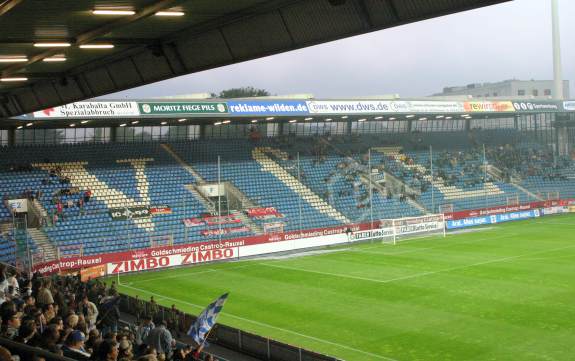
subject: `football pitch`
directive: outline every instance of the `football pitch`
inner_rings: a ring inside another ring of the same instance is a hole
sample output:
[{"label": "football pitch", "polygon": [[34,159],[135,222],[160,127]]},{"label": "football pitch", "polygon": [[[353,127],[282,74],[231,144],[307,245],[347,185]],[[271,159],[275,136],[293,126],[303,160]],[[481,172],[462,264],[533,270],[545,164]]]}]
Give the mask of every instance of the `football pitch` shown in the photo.
[{"label": "football pitch", "polygon": [[305,256],[232,262],[121,276],[120,292],[148,299],[153,294],[159,303],[168,306],[172,304],[189,313],[196,314],[221,294],[231,292],[218,322],[346,360],[575,360],[575,215],[565,215],[497,225],[464,233],[410,240],[393,245],[376,242],[351,246]]}]

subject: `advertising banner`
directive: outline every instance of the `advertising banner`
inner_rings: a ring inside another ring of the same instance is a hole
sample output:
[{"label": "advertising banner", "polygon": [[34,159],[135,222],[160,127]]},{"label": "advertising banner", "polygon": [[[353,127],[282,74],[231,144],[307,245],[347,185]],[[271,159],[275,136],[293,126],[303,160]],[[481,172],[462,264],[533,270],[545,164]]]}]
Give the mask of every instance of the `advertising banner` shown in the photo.
[{"label": "advertising banner", "polygon": [[538,209],[532,210],[490,215],[491,216],[486,216],[456,220],[451,220],[447,221],[447,229],[456,229],[475,226],[513,221],[539,217],[540,213]]},{"label": "advertising banner", "polygon": [[[192,244],[149,248],[131,251],[82,256],[35,264],[32,269],[44,275],[67,270],[71,270],[111,263],[121,263],[133,260],[155,258],[155,260],[143,261],[146,268],[155,268],[172,265],[172,260],[158,259],[160,257],[181,254],[195,254],[195,259],[191,256],[186,260],[190,263],[199,263],[219,259],[220,254],[214,250],[225,252],[222,257],[237,257],[240,248],[244,251],[244,255],[250,253],[264,250],[268,253],[277,251],[274,245],[281,244],[288,248],[294,246],[294,241],[301,240],[298,247],[303,248],[313,247],[315,243],[321,245],[337,241],[342,237],[347,240],[345,233],[347,226],[342,226],[298,231],[294,231],[243,237],[218,241],[197,242]],[[370,223],[349,226],[352,231],[357,231],[369,229]],[[116,265],[124,269],[131,269],[142,267],[141,263],[133,264]],[[234,249],[232,254],[225,249]],[[314,243],[314,239],[322,241]],[[108,275],[112,271],[108,267]],[[375,222],[376,227],[380,223]],[[206,251],[214,251],[207,254]]]},{"label": "advertising banner", "polygon": [[465,111],[464,107],[462,102],[452,101],[308,101],[307,103],[310,114],[367,114],[390,113],[461,113]]},{"label": "advertising banner", "polygon": [[515,112],[515,107],[511,101],[471,101],[469,102],[464,102],[464,111],[467,112]]},{"label": "advertising banner", "polygon": [[238,247],[231,248],[203,250],[198,250],[180,254],[169,255],[163,256],[113,262],[108,263],[106,267],[108,275],[131,272],[151,270],[171,267],[180,266],[217,261],[236,258],[238,257]]},{"label": "advertising banner", "polygon": [[114,221],[142,218],[150,217],[150,209],[146,206],[134,206],[136,207],[112,208],[109,209],[109,214]]},{"label": "advertising banner", "polygon": [[146,102],[138,103],[139,109],[142,115],[167,115],[190,114],[228,114],[228,108],[226,102]]},{"label": "advertising banner", "polygon": [[227,102],[230,114],[262,116],[277,115],[308,115],[309,113],[307,105],[305,101],[291,100],[263,101],[251,100],[235,101],[236,100]]},{"label": "advertising banner", "polygon": [[17,213],[24,213],[28,211],[27,207],[28,205],[28,200],[26,199],[7,199],[8,207],[12,212]]},{"label": "advertising banner", "polygon": [[391,101],[307,101],[307,104],[310,114],[366,114],[389,113],[398,112],[391,107]]},{"label": "advertising banner", "polygon": [[558,214],[569,213],[570,211],[568,206],[555,206],[551,207],[543,208],[541,211],[543,216],[544,215],[553,215]]},{"label": "advertising banner", "polygon": [[551,200],[549,201],[544,201],[532,202],[519,205],[507,206],[502,206],[473,210],[468,210],[455,212],[445,213],[444,215],[446,220],[455,220],[467,218],[471,218],[480,216],[514,212],[547,207],[567,205],[568,200]]},{"label": "advertising banner", "polygon": [[183,220],[184,226],[189,228],[202,226],[206,224],[205,223],[201,218],[188,218],[190,219],[185,219]]},{"label": "advertising banner", "polygon": [[269,223],[264,223],[263,226],[264,233],[268,234],[273,233],[280,233],[284,231],[285,223],[281,222],[267,222]]},{"label": "advertising banner", "polygon": [[575,101],[565,101],[564,100],[563,105],[564,110],[569,111],[575,111]]},{"label": "advertising banner", "polygon": [[247,209],[247,214],[250,218],[257,219],[283,218],[283,215],[277,211],[275,207],[264,207],[260,208],[255,208]]},{"label": "advertising banner", "polygon": [[157,206],[150,208],[150,214],[153,215],[159,215],[172,214],[172,210],[169,206],[165,205],[166,206]]},{"label": "advertising banner", "polygon": [[243,226],[241,227],[234,227],[228,228],[214,229],[204,230],[200,232],[201,235],[206,236],[224,235],[229,234],[234,234],[238,233],[249,232],[251,231],[249,227]]},{"label": "advertising banner", "polygon": [[243,222],[237,216],[232,214],[227,216],[210,216],[198,218],[194,218],[184,219],[183,222],[186,227],[195,227],[208,225],[209,226],[231,224],[235,224]]},{"label": "advertising banner", "polygon": [[516,101],[512,103],[514,107],[517,112],[555,112],[560,110],[560,103],[551,101]]},{"label": "advertising banner", "polygon": [[130,117],[139,116],[140,113],[136,102],[77,102],[57,107],[50,108],[39,111],[33,113],[34,118],[95,118],[118,117]]},{"label": "advertising banner", "polygon": [[81,279],[82,282],[86,282],[90,280],[91,279],[102,277],[106,275],[106,269],[105,265],[96,265],[98,266],[89,267],[81,269],[80,273]]},{"label": "advertising banner", "polygon": [[460,113],[464,112],[463,102],[455,101],[393,101],[389,103],[391,108],[394,112],[401,113],[422,113],[426,114],[433,113]]}]

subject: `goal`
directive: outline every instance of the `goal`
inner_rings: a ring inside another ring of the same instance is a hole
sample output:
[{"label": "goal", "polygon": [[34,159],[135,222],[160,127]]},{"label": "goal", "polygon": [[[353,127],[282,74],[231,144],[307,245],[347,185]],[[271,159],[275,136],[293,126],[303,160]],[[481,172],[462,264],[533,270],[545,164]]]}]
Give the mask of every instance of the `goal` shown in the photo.
[{"label": "goal", "polygon": [[423,216],[402,218],[398,219],[385,219],[377,221],[377,226],[371,229],[353,232],[348,234],[349,242],[357,242],[379,240],[384,243],[391,243],[395,244],[400,241],[408,239],[433,235],[438,234],[445,236],[445,218],[443,214],[431,214]]},{"label": "goal", "polygon": [[445,225],[445,219],[444,214],[429,214],[429,215],[414,217],[409,217],[391,220],[391,225],[392,235],[383,240],[383,242],[392,242],[395,244],[400,241],[407,239],[440,234],[440,235],[446,236]]}]

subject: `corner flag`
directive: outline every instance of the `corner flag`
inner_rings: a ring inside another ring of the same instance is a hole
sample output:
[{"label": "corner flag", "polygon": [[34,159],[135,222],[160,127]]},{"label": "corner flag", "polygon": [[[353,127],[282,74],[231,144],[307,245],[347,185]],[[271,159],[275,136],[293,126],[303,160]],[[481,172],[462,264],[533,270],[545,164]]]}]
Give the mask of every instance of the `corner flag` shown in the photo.
[{"label": "corner flag", "polygon": [[224,304],[228,296],[228,292],[218,298],[204,309],[195,322],[190,327],[187,334],[193,338],[198,345],[202,345],[211,329],[214,325],[218,316],[222,309]]}]

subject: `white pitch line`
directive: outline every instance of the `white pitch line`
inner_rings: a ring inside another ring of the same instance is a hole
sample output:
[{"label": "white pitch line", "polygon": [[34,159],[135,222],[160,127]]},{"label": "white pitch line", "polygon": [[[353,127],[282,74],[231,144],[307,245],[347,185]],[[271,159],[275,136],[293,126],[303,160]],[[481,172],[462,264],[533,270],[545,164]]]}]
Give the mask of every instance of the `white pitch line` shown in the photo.
[{"label": "white pitch line", "polygon": [[[308,339],[337,347],[379,359],[389,361],[399,361],[399,360],[384,356],[361,350],[348,346],[304,334],[279,327],[257,321],[234,315],[224,312],[220,313],[232,318],[234,318],[246,322],[291,334]],[[121,286],[152,295],[158,297],[163,297],[164,299],[173,301],[188,305],[202,310],[206,307],[184,301],[179,299],[152,292],[147,290],[125,285],[121,285]]]},{"label": "white pitch line", "polygon": [[[494,240],[508,237],[512,235],[516,235],[516,233],[511,233],[509,234],[487,238],[483,238],[474,240],[464,241],[456,243],[444,244],[439,245],[431,247],[420,248],[398,252],[391,253],[385,252],[376,252],[364,251],[361,249],[355,250],[351,250],[354,252],[380,255],[389,256],[400,255],[404,254],[415,253],[428,250],[448,247],[455,246],[462,244],[466,244],[484,241]],[[375,248],[374,246],[369,248]]]},{"label": "white pitch line", "polygon": [[453,267],[440,270],[420,273],[385,280],[381,280],[369,278],[333,273],[318,271],[308,270],[300,268],[261,263],[260,265],[277,268],[296,271],[318,274],[342,278],[352,279],[384,284],[431,275],[475,267],[483,265],[512,260],[528,256],[547,253],[571,248],[575,248],[574,244],[569,246],[556,248],[543,251],[532,252],[524,254],[475,263],[469,265]]},{"label": "white pitch line", "polygon": [[202,274],[221,271],[239,269],[249,267],[254,265],[252,264],[247,264],[249,265],[244,265],[236,267],[227,268],[209,269],[203,271],[184,273],[175,275],[158,277],[151,278],[133,281],[129,282],[133,284],[136,283],[142,283],[146,282],[166,279],[170,279],[183,277],[187,277],[191,275]]},{"label": "white pitch line", "polygon": [[537,224],[554,225],[555,225],[574,226],[575,228],[575,223],[571,223],[557,222],[534,222]]}]

